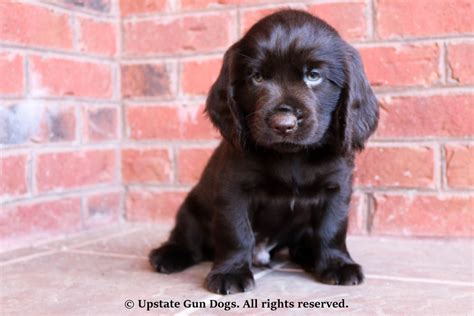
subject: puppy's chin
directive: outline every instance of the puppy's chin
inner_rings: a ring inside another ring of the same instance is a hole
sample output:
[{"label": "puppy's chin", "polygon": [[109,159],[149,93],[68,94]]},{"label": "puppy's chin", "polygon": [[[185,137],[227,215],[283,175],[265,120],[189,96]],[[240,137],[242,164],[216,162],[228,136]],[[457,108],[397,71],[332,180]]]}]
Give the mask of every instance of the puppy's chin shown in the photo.
[{"label": "puppy's chin", "polygon": [[278,143],[274,143],[266,145],[268,148],[281,153],[294,153],[302,151],[306,149],[307,147],[308,146],[294,143],[283,142],[280,142]]}]

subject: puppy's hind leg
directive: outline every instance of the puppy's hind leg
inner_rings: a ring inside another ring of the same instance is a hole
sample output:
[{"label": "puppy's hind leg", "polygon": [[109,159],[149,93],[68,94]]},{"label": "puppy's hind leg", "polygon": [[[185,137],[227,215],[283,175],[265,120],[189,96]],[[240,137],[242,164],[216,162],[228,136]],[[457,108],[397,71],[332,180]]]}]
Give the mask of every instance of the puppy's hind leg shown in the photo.
[{"label": "puppy's hind leg", "polygon": [[196,214],[201,213],[197,208],[199,207],[192,195],[189,195],[180,208],[176,220],[176,225],[171,233],[169,240],[159,247],[151,251],[149,255],[149,261],[152,267],[158,272],[167,274],[181,271],[205,259],[206,255],[202,252],[207,248],[204,243],[206,239],[204,229],[201,222],[203,218],[197,218]]}]

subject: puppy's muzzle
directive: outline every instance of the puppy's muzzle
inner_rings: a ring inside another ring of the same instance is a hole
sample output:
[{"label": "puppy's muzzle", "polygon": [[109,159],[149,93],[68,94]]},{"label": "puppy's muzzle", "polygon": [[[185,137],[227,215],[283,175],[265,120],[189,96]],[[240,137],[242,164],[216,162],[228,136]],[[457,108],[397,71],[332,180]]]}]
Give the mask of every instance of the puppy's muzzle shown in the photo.
[{"label": "puppy's muzzle", "polygon": [[298,118],[294,113],[292,108],[286,105],[282,105],[278,107],[276,112],[271,116],[270,121],[270,126],[274,132],[278,134],[283,136],[288,135],[293,133],[297,130],[298,126]]}]

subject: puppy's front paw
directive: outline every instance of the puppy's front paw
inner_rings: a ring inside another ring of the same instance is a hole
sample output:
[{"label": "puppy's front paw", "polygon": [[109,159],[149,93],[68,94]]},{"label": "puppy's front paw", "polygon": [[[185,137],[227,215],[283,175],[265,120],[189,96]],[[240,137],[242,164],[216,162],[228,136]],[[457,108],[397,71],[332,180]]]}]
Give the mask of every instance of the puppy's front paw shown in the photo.
[{"label": "puppy's front paw", "polygon": [[207,277],[206,280],[208,290],[212,292],[225,295],[230,294],[249,291],[253,289],[255,285],[252,272],[247,268],[234,272],[222,273],[211,271]]},{"label": "puppy's front paw", "polygon": [[364,278],[361,266],[357,264],[353,263],[334,263],[329,265],[318,274],[317,275],[318,280],[324,283],[332,285],[356,285],[362,283]]},{"label": "puppy's front paw", "polygon": [[149,255],[149,261],[152,267],[158,272],[167,274],[181,271],[195,263],[191,253],[185,248],[181,246],[174,244],[166,244],[158,248],[152,250]]}]

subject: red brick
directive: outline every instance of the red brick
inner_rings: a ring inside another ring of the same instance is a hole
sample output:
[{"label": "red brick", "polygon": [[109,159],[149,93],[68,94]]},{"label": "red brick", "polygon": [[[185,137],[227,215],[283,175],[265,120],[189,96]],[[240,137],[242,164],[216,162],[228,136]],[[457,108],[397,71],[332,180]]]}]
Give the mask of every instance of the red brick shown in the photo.
[{"label": "red brick", "polygon": [[233,16],[226,13],[210,14],[196,17],[190,16],[179,18],[170,18],[153,21],[125,22],[123,31],[124,33],[124,53],[131,55],[139,55],[141,56],[157,54],[171,54],[191,52],[208,52],[227,48],[231,43],[231,25],[233,25]]},{"label": "red brick", "polygon": [[0,41],[4,41],[36,46],[59,49],[68,49],[72,48],[72,34],[69,17],[67,14],[57,12],[30,4],[13,1],[0,1]]},{"label": "red brick", "polygon": [[115,178],[115,166],[116,168],[115,153],[113,150],[90,150],[88,151],[78,151],[40,154],[37,158],[36,175],[37,187],[40,192],[81,187],[104,183],[111,183]]},{"label": "red brick", "polygon": [[78,231],[81,227],[80,198],[64,198],[59,200],[53,201],[40,202],[8,206],[2,207],[2,212],[0,212],[0,238],[16,238],[28,236],[43,237],[50,236],[54,234]]},{"label": "red brick", "polygon": [[204,139],[218,139],[219,135],[203,112],[203,107],[191,107],[183,108],[152,106],[136,106],[127,108],[126,113],[127,118],[128,134],[130,138],[139,140],[152,139],[164,139],[168,140],[175,139],[185,139],[189,140]]},{"label": "red brick", "polygon": [[246,10],[242,12],[240,17],[241,33],[243,34],[249,30],[254,24],[262,18],[266,16],[286,8],[288,8],[288,4],[281,4],[273,8],[258,9]]},{"label": "red brick", "polygon": [[145,13],[154,13],[164,11],[166,8],[166,0],[120,0],[120,8],[122,16],[126,16]]},{"label": "red brick", "polygon": [[447,137],[465,137],[474,135],[474,124],[471,123],[474,116],[474,108],[472,105],[472,96],[466,95],[438,95],[432,96],[396,97],[384,101],[384,107],[381,112],[381,116],[378,128],[376,133],[377,137],[438,137],[442,136]]},{"label": "red brick", "polygon": [[110,140],[116,140],[118,137],[118,109],[115,107],[90,106],[83,108],[83,130],[84,140],[88,142],[96,142]]},{"label": "red brick", "polygon": [[463,43],[461,44],[456,44],[448,45],[447,54],[447,59],[448,65],[451,71],[451,78],[462,84],[474,84],[474,43]]},{"label": "red brick", "polygon": [[122,94],[124,98],[143,97],[171,97],[174,93],[171,84],[171,68],[169,65],[161,64],[136,64],[132,65],[122,65],[121,70],[122,74],[121,78]]},{"label": "red brick", "polygon": [[395,47],[369,47],[360,49],[367,75],[372,85],[377,86],[398,86],[429,85],[435,83],[439,80],[440,76],[438,71],[439,47],[435,44],[430,45],[403,45]]},{"label": "red brick", "polygon": [[109,56],[114,56],[116,53],[116,41],[117,35],[115,23],[111,22],[106,22],[83,18],[78,17],[79,47],[81,52],[99,54]]},{"label": "red brick", "polygon": [[365,206],[366,208],[365,200],[362,194],[353,194],[351,200],[349,214],[348,233],[354,235],[358,235],[367,234],[366,221],[366,216],[364,210]]},{"label": "red brick", "polygon": [[177,165],[178,169],[178,180],[180,183],[191,184],[195,184],[199,179],[210,157],[214,150],[213,148],[183,148],[179,150],[178,155]]},{"label": "red brick", "polygon": [[434,183],[434,156],[433,149],[428,147],[419,147],[415,148],[405,147],[369,147],[357,157],[355,182],[357,186],[372,187],[433,187]]},{"label": "red brick", "polygon": [[146,182],[157,183],[170,182],[172,174],[172,165],[170,152],[166,149],[126,149],[122,151],[122,175],[125,182]]},{"label": "red brick", "polygon": [[[306,11],[326,21],[338,31],[342,37],[351,40],[364,38],[366,33],[365,11],[366,9],[364,3],[335,3],[331,4],[325,3],[309,6]],[[287,2],[276,7],[261,9],[245,10],[241,16],[241,32],[244,33],[252,27],[257,22],[262,18],[273,13],[289,7]],[[290,6],[298,9],[306,9],[298,4]],[[342,16],[345,18],[340,18]]]},{"label": "red brick", "polygon": [[473,236],[473,224],[474,198],[470,196],[463,197],[459,196],[446,197],[430,195],[429,196],[419,195],[411,196],[399,195],[376,195],[376,205],[375,216],[373,220],[372,232],[376,234],[387,235],[426,236]]},{"label": "red brick", "polygon": [[336,29],[343,38],[352,40],[365,38],[366,34],[366,26],[365,15],[366,7],[365,3],[333,3],[331,4],[319,4],[313,5],[308,8],[308,11],[324,20]]},{"label": "red brick", "polygon": [[156,192],[148,191],[144,189],[128,191],[127,200],[126,219],[132,221],[149,221],[158,222],[171,221],[175,216],[187,193],[180,191],[164,191]]},{"label": "red brick", "polygon": [[447,182],[449,187],[456,188],[470,188],[474,187],[474,146],[452,145],[447,145],[446,148],[446,164]]},{"label": "red brick", "polygon": [[23,94],[24,81],[24,77],[23,56],[13,53],[0,53],[0,74],[2,74],[0,77],[0,94],[7,94],[16,95]]},{"label": "red brick", "polygon": [[378,33],[381,38],[391,38],[413,36],[420,36],[443,35],[465,33],[472,33],[474,30],[472,20],[473,2],[469,0],[445,1],[447,0],[419,0],[415,1],[399,0],[378,0],[376,3],[376,21]]},{"label": "red brick", "polygon": [[31,142],[38,143],[72,141],[76,140],[76,123],[75,108],[72,106],[60,106],[54,105],[52,106],[48,106],[44,108],[39,125],[33,132],[30,138]]},{"label": "red brick", "polygon": [[30,69],[36,88],[52,96],[74,96],[81,97],[110,98],[112,94],[112,74],[110,66],[103,64],[87,62],[75,61],[67,59],[32,56],[30,59]]},{"label": "red brick", "polygon": [[213,60],[192,61],[184,62],[182,66],[182,72],[181,77],[183,93],[191,95],[206,95],[208,92],[211,86],[217,78],[222,64],[222,59],[211,59]]},{"label": "red brick", "polygon": [[0,196],[15,196],[24,194],[28,191],[27,184],[27,163],[28,159],[26,155],[16,155],[8,156],[0,155]]},{"label": "red brick", "polygon": [[88,227],[93,227],[102,226],[119,221],[121,213],[120,204],[121,206],[121,198],[122,194],[119,192],[114,192],[112,193],[104,193],[96,194],[87,197],[87,203],[86,201],[87,208],[86,212],[85,225]]}]

